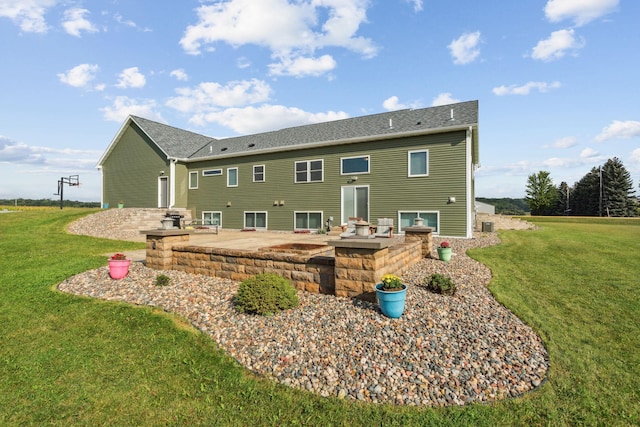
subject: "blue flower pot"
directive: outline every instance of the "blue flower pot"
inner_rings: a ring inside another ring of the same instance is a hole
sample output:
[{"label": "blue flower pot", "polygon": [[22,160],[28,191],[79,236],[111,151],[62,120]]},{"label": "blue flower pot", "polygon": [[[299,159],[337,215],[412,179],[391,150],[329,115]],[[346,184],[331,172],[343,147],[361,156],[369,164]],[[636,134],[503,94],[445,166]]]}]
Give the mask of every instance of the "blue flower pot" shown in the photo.
[{"label": "blue flower pot", "polygon": [[390,318],[398,318],[403,314],[406,297],[407,286],[403,284],[403,289],[399,291],[386,291],[382,289],[382,283],[375,285],[378,302],[381,310],[384,315]]}]

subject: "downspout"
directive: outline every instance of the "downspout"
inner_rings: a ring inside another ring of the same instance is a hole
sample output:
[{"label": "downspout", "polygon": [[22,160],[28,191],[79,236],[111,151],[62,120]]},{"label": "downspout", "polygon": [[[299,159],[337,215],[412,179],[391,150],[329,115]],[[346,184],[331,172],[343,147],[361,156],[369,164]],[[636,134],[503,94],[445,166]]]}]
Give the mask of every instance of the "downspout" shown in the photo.
[{"label": "downspout", "polygon": [[473,197],[473,178],[474,173],[473,169],[472,150],[472,145],[473,129],[471,125],[467,130],[466,137],[466,190],[467,194],[466,199],[467,203],[466,208],[467,223],[466,238],[473,238],[475,199]]},{"label": "downspout", "polygon": [[176,170],[176,159],[170,159],[169,186],[169,208],[172,209],[175,205],[176,176],[175,178]]},{"label": "downspout", "polygon": [[100,202],[100,208],[103,208],[104,206],[104,177],[103,170],[102,166],[99,165],[95,167],[99,170],[100,174],[101,189]]}]

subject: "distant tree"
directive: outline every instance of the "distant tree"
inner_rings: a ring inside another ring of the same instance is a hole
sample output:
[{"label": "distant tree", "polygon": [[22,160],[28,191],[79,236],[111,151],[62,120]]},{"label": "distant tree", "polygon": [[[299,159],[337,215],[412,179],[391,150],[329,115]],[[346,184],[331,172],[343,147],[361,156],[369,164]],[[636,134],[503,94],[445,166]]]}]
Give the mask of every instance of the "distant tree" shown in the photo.
[{"label": "distant tree", "polygon": [[613,159],[609,159],[602,167],[601,171],[602,175],[602,207],[601,216],[625,217],[636,216],[636,201],[633,196],[635,192],[633,189],[633,183],[630,174],[619,159],[615,157]]},{"label": "distant tree", "polygon": [[579,216],[598,216],[600,209],[599,205],[600,183],[600,178],[599,169],[594,167],[591,171],[574,184],[573,198],[570,201],[570,206],[572,215]]},{"label": "distant tree", "polygon": [[553,213],[557,203],[558,195],[557,189],[553,184],[548,171],[540,171],[536,174],[533,174],[528,177],[526,192],[526,200],[532,215],[548,215]]},{"label": "distant tree", "polygon": [[567,215],[571,215],[570,201],[572,197],[573,188],[569,187],[567,183],[563,181],[557,189],[558,193],[558,197],[556,205],[554,212],[554,215],[560,215],[558,216]]}]

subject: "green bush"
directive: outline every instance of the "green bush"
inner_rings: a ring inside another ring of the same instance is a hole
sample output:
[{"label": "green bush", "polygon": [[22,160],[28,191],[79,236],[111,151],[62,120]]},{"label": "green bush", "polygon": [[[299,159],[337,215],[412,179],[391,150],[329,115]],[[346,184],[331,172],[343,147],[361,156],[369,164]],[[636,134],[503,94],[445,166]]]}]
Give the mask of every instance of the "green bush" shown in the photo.
[{"label": "green bush", "polygon": [[156,277],[155,284],[157,286],[168,286],[170,283],[170,279],[168,276],[161,274]]},{"label": "green bush", "polygon": [[438,273],[434,273],[429,277],[424,280],[425,284],[430,291],[446,295],[454,295],[457,289],[456,285],[451,278]]},{"label": "green bush", "polygon": [[282,277],[272,273],[266,273],[257,275],[242,282],[234,299],[234,303],[237,310],[244,313],[266,315],[272,315],[280,311],[296,307],[300,304],[299,303],[296,290],[289,281]]}]

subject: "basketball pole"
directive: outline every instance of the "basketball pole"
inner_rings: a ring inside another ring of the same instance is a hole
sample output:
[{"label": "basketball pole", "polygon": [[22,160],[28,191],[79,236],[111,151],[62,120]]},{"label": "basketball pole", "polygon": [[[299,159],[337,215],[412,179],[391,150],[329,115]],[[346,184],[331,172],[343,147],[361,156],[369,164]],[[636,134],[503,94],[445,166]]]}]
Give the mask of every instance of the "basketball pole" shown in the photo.
[{"label": "basketball pole", "polygon": [[64,201],[63,197],[64,185],[66,184],[70,186],[79,186],[79,175],[72,175],[68,177],[61,177],[58,181],[58,192],[53,195],[60,195],[60,209],[63,210]]}]

